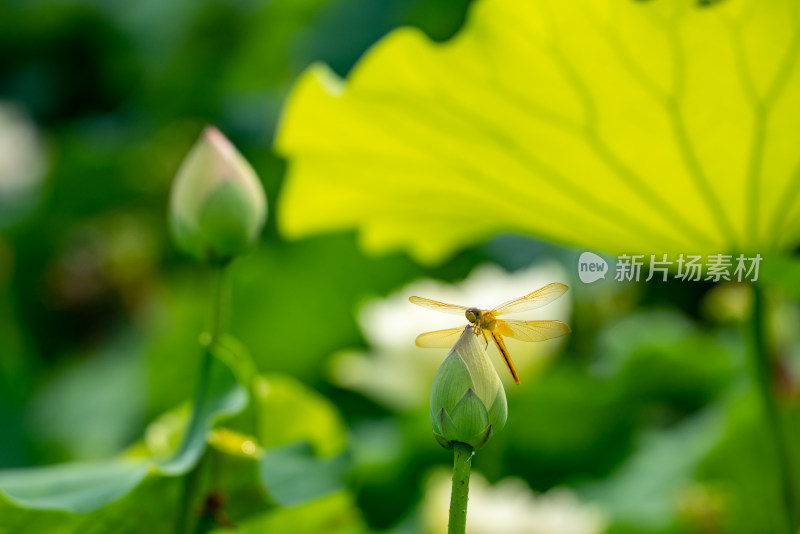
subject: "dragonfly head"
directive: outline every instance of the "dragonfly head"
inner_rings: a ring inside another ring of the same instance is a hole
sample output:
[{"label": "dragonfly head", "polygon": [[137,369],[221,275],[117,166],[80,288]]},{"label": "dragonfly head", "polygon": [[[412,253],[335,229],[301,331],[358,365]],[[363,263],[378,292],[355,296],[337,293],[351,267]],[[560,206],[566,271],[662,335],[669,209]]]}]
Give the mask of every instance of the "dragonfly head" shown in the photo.
[{"label": "dragonfly head", "polygon": [[481,313],[480,309],[474,307],[466,309],[465,315],[467,319],[470,323],[474,323],[480,319]]}]

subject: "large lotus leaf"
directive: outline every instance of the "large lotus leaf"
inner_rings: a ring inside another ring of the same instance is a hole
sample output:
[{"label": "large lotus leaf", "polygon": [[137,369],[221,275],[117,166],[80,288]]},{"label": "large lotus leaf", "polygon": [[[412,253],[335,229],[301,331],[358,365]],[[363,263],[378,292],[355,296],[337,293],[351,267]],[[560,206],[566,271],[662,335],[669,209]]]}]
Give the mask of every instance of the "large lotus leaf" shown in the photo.
[{"label": "large lotus leaf", "polygon": [[396,30],[371,49],[344,81],[322,65],[315,65],[299,80],[287,103],[276,146],[290,161],[279,213],[281,230],[291,238],[324,231],[357,229],[367,250],[405,249],[421,260],[436,262],[460,248],[502,231],[517,231],[565,243],[613,252],[717,253],[732,250],[751,252],[793,248],[800,239],[800,60],[800,20],[796,2],[744,0],[718,2],[603,0],[559,1],[481,0],[475,4],[465,28],[450,42],[436,44],[414,29]]}]

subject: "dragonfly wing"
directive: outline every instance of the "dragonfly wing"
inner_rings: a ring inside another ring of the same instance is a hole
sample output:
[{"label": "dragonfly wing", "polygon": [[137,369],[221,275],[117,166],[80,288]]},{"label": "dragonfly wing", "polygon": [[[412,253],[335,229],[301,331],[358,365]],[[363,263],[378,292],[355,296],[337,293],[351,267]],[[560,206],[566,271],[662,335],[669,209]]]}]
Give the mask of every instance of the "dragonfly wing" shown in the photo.
[{"label": "dragonfly wing", "polygon": [[512,300],[501,305],[492,310],[492,314],[496,316],[504,314],[521,312],[541,307],[551,302],[559,297],[569,289],[565,284],[559,283],[552,283],[522,297]]},{"label": "dragonfly wing", "polygon": [[523,341],[542,341],[558,337],[569,333],[571,330],[569,326],[561,321],[551,320],[528,321],[498,320],[497,325],[502,335]]},{"label": "dragonfly wing", "polygon": [[430,309],[446,313],[463,315],[467,309],[466,307],[444,303],[433,300],[420,297],[413,296],[409,297],[409,301],[417,305]]},{"label": "dragonfly wing", "polygon": [[464,331],[464,327],[433,331],[419,335],[416,339],[416,345],[420,347],[429,348],[448,348],[452,347]]}]

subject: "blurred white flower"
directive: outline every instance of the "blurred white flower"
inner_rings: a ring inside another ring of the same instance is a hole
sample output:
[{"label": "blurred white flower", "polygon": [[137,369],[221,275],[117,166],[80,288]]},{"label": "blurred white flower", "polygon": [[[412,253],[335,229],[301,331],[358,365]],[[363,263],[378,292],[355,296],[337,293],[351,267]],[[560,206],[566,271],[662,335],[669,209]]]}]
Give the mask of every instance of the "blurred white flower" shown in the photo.
[{"label": "blurred white flower", "polygon": [[1,210],[0,225],[6,223],[9,218],[17,216],[19,212],[30,204],[34,195],[38,190],[45,173],[47,162],[37,128],[31,119],[16,107],[9,103],[0,102],[0,202]]},{"label": "blurred white flower", "polygon": [[[424,332],[467,325],[467,318],[439,313],[416,306],[408,301],[408,296],[417,295],[449,303],[491,309],[504,302],[521,296],[552,282],[559,282],[568,279],[564,270],[558,263],[545,263],[509,274],[497,265],[478,266],[462,283],[448,284],[432,280],[421,280],[412,283],[386,298],[368,301],[359,309],[358,318],[365,337],[372,349],[370,353],[350,352],[339,354],[333,362],[333,378],[340,386],[359,391],[390,408],[398,410],[412,410],[428,402],[430,386],[437,369],[447,354],[447,349],[422,349],[415,346],[415,337]],[[525,372],[557,350],[564,337],[543,342],[527,343],[508,340],[507,345],[523,382],[525,382]],[[519,319],[557,319],[567,322],[571,306],[570,293],[543,308],[520,314]],[[495,346],[491,343],[488,351],[503,381],[513,387],[513,382]]]},{"label": "blurred white flower", "polygon": [[[491,486],[480,474],[475,471],[471,474],[466,534],[599,534],[605,529],[607,521],[602,511],[596,506],[583,502],[568,488],[556,488],[544,494],[535,494],[522,479],[506,478]],[[447,526],[451,484],[450,473],[445,470],[434,472],[428,484],[423,502],[422,516],[425,532],[436,534],[447,531]]]}]

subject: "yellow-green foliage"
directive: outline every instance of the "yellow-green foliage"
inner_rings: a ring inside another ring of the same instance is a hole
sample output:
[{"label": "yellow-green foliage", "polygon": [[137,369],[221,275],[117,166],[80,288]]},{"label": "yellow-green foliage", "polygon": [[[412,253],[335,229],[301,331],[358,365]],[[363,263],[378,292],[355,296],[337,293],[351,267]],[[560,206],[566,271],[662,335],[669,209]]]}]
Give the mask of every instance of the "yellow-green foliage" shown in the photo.
[{"label": "yellow-green foliage", "polygon": [[408,250],[421,261],[438,261],[460,248],[502,231],[516,231],[608,251],[712,253],[731,250],[767,252],[797,246],[800,236],[800,151],[795,140],[800,123],[800,89],[798,7],[793,1],[724,1],[706,7],[684,0],[640,2],[613,0],[560,1],[481,0],[472,9],[466,28],[451,41],[438,45],[413,28],[393,32],[366,54],[344,82],[323,65],[315,65],[301,78],[288,101],[276,146],[289,160],[289,171],[279,216],[283,234],[294,237],[320,232],[356,228],[369,251]]}]

